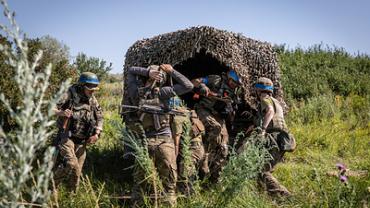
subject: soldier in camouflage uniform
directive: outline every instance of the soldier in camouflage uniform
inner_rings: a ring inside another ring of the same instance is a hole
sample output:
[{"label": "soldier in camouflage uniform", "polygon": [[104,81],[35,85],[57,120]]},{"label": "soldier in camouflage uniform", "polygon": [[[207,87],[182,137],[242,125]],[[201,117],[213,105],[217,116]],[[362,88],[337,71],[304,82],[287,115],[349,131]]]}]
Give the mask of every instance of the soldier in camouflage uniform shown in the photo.
[{"label": "soldier in camouflage uniform", "polygon": [[226,122],[231,123],[235,114],[235,108],[239,98],[238,97],[236,92],[241,82],[235,71],[231,70],[221,76],[217,75],[209,75],[205,77],[192,80],[195,88],[195,92],[199,97],[199,101],[195,106],[196,111],[206,130],[205,144],[206,154],[206,158],[209,162],[210,178],[211,182],[217,182],[222,168],[225,165],[228,153],[228,147],[229,137],[227,129]]},{"label": "soldier in camouflage uniform", "polygon": [[99,81],[96,75],[90,72],[85,72],[81,74],[78,83],[71,86],[58,103],[55,112],[58,117],[57,123],[59,130],[57,137],[54,141],[59,153],[58,158],[59,158],[54,171],[54,178],[56,185],[60,184],[63,180],[66,180],[66,184],[68,189],[75,191],[78,186],[83,166],[86,156],[86,144],[94,144],[98,139],[103,127],[103,117],[101,108],[93,94],[98,88]]},{"label": "soldier in camouflage uniform", "polygon": [[[143,144],[147,145],[150,157],[152,158],[156,167],[164,189],[164,203],[171,205],[176,204],[176,191],[177,171],[175,147],[170,128],[170,114],[155,114],[139,111],[129,113],[124,115],[124,119],[128,129],[134,131],[138,136],[142,136]],[[181,95],[190,91],[193,89],[193,84],[184,76],[175,70],[168,64],[163,64],[159,66],[153,65],[147,68],[137,67],[132,67],[128,69],[127,80],[128,84],[127,93],[124,98],[123,104],[135,106],[148,105],[157,106],[163,109],[169,109],[169,99],[176,95]],[[141,190],[143,181],[143,170],[136,168],[134,171],[134,179],[135,183],[132,193],[132,197],[135,204],[140,204],[142,200],[141,192],[146,190]],[[167,84],[169,80],[168,77],[171,77],[178,83],[172,86]]]},{"label": "soldier in camouflage uniform", "polygon": [[188,196],[194,191],[192,187],[193,182],[196,180],[198,171],[201,167],[204,173],[209,173],[208,164],[204,164],[204,153],[205,153],[203,144],[202,137],[205,132],[205,128],[194,110],[188,110],[184,105],[181,99],[177,96],[170,100],[170,106],[179,111],[184,112],[185,116],[178,115],[173,117],[171,124],[171,128],[175,143],[177,159],[178,169],[178,175],[177,190],[183,194]]},{"label": "soldier in camouflage uniform", "polygon": [[266,163],[258,179],[259,183],[265,186],[268,192],[273,195],[278,195],[289,196],[290,192],[283,186],[272,176],[272,172],[275,165],[282,160],[285,152],[290,152],[294,150],[296,145],[294,137],[289,132],[284,119],[283,109],[279,101],[272,97],[273,89],[273,84],[271,80],[264,77],[260,77],[255,85],[259,102],[258,107],[258,111],[257,128],[261,136],[265,138],[270,138],[273,140],[267,143],[270,144],[268,148],[271,155],[272,159]]}]

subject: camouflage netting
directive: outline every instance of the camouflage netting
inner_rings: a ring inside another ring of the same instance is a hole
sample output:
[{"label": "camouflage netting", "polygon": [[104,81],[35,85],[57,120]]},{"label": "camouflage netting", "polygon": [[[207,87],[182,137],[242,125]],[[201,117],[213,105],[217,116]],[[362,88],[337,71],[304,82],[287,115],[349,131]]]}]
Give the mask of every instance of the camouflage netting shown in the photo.
[{"label": "camouflage netting", "polygon": [[200,56],[204,56],[211,57],[212,61],[216,61],[221,68],[226,72],[229,68],[233,68],[243,80],[243,86],[246,92],[245,99],[251,106],[255,106],[255,99],[252,86],[260,76],[265,76],[269,78],[274,82],[275,88],[274,96],[282,101],[282,91],[280,83],[280,72],[277,61],[277,57],[270,43],[257,41],[243,36],[243,35],[221,30],[207,26],[201,26],[164,34],[156,36],[152,38],[140,40],[133,44],[127,51],[126,56],[124,70],[131,66],[141,66],[146,67],[153,64],[169,63],[190,79],[195,77],[194,74],[199,75],[199,70],[205,72],[201,75],[210,74],[218,74],[222,72],[210,69],[203,69],[184,67],[185,63]]}]

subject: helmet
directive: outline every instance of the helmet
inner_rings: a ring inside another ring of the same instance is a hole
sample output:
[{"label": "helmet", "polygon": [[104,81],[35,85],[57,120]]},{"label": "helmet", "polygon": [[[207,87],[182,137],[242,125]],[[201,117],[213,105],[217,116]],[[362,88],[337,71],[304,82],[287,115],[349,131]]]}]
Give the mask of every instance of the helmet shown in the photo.
[{"label": "helmet", "polygon": [[272,94],[273,90],[273,82],[268,78],[264,77],[260,77],[257,81],[256,85],[255,83],[255,88],[258,90],[271,92]]},{"label": "helmet", "polygon": [[228,78],[232,79],[232,80],[238,84],[241,84],[241,80],[234,70],[229,70],[227,74]]},{"label": "helmet", "polygon": [[[162,70],[160,70],[160,72],[161,80],[158,82],[157,82],[159,86],[161,86],[165,84],[167,80],[167,73]],[[159,66],[157,65],[150,65],[148,68],[148,70],[154,70],[158,71],[159,70]]]},{"label": "helmet", "polygon": [[80,75],[79,80],[79,84],[83,85],[86,88],[90,90],[98,90],[99,88],[97,87],[99,84],[100,83],[97,77],[97,75],[91,72],[84,72]]}]

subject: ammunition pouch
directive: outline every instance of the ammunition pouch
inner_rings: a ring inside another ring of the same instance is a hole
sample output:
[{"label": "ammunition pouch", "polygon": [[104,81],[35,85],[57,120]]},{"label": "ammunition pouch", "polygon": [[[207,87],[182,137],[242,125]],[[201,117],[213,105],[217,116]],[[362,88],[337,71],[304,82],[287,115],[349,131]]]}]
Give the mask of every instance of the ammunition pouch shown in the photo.
[{"label": "ammunition pouch", "polygon": [[273,134],[275,139],[278,146],[281,151],[292,152],[296,149],[296,141],[293,135],[293,134],[290,133],[286,131],[279,129],[268,129],[267,132]]},{"label": "ammunition pouch", "polygon": [[86,139],[95,134],[95,122],[89,121],[85,121],[81,119],[72,119],[71,122],[71,126],[70,130],[72,135],[72,137],[84,139]]},{"label": "ammunition pouch", "polygon": [[195,111],[193,109],[191,112],[191,117],[192,127],[193,137],[195,137],[199,135],[204,135],[205,132],[205,128],[203,124],[198,117]]},{"label": "ammunition pouch", "polygon": [[[140,120],[142,123],[144,130],[148,131],[147,129],[154,129],[157,131],[162,128],[169,127],[170,125],[170,115],[168,114],[155,114],[142,112],[140,116]],[[157,98],[153,98],[155,99],[142,99],[140,102],[140,104],[145,104],[155,106],[161,106],[161,103],[159,99]]]},{"label": "ammunition pouch", "polygon": [[70,122],[69,130],[71,131],[72,137],[84,139],[86,139],[95,134],[96,123],[97,123],[95,116],[95,106],[91,106],[87,104],[80,104],[82,105],[77,105],[73,106],[73,113]]}]

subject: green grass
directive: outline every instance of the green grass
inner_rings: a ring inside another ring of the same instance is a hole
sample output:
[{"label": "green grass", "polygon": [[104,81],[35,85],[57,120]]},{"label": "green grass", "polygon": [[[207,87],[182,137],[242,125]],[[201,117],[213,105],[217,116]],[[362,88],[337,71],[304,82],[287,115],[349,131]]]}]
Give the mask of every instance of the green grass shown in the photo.
[{"label": "green grass", "polygon": [[[290,198],[284,200],[270,197],[256,186],[254,180],[245,180],[239,179],[243,185],[237,192],[233,192],[232,197],[223,207],[360,207],[369,201],[370,176],[360,177],[349,177],[349,183],[346,187],[337,177],[329,176],[327,172],[336,171],[335,164],[339,162],[345,163],[352,171],[370,170],[369,156],[370,152],[370,122],[360,124],[361,115],[357,115],[354,111],[362,111],[353,106],[353,100],[360,99],[359,97],[342,97],[326,96],[321,98],[312,99],[301,103],[297,102],[287,117],[288,125],[296,137],[298,146],[295,152],[286,154],[285,161],[277,166],[274,174],[294,195]],[[116,200],[113,196],[129,194],[132,179],[129,171],[123,169],[128,166],[123,158],[123,148],[120,129],[124,127],[117,112],[114,108],[110,111],[105,109],[105,116],[104,133],[100,141],[95,145],[89,147],[84,172],[85,176],[78,193],[72,197],[62,190],[59,194],[59,206],[64,207],[113,207],[128,206],[127,202]],[[213,207],[217,206],[214,201],[220,200],[219,197],[226,197],[228,193],[220,194],[225,187],[214,187],[207,191],[200,191],[190,199],[180,198],[177,207]],[[120,100],[103,95],[101,105],[119,105]],[[325,110],[317,111],[318,106]],[[369,106],[363,105],[360,107],[365,109]]]},{"label": "green grass", "polygon": [[[370,171],[370,97],[369,93],[370,86],[368,82],[370,61],[369,57],[365,55],[353,57],[346,53],[341,49],[323,49],[317,46],[306,51],[296,49],[291,51],[285,50],[278,51],[281,69],[283,73],[283,84],[289,109],[286,119],[291,132],[295,135],[297,142],[297,148],[295,152],[286,154],[285,159],[282,163],[278,164],[274,172],[275,177],[292,192],[293,196],[287,199],[271,197],[257,186],[255,180],[244,177],[240,177],[248,167],[242,159],[235,158],[231,163],[231,168],[223,174],[226,179],[224,183],[206,190],[199,190],[190,199],[178,198],[178,207],[311,207],[366,207],[370,202],[370,173],[360,176],[349,176],[348,185],[341,183],[338,177],[329,174],[337,171],[335,165],[340,162],[345,164],[352,171]],[[124,148],[122,144],[121,131],[123,127],[118,111],[122,95],[122,83],[108,83],[103,85],[97,96],[104,111],[105,120],[103,136],[97,144],[89,147],[84,172],[85,176],[80,188],[76,195],[72,196],[62,190],[58,195],[60,207],[130,207],[126,202],[112,198],[112,196],[127,195],[130,191],[132,184],[131,172],[125,169],[131,164],[123,158]],[[229,186],[236,183],[234,187]]]}]

